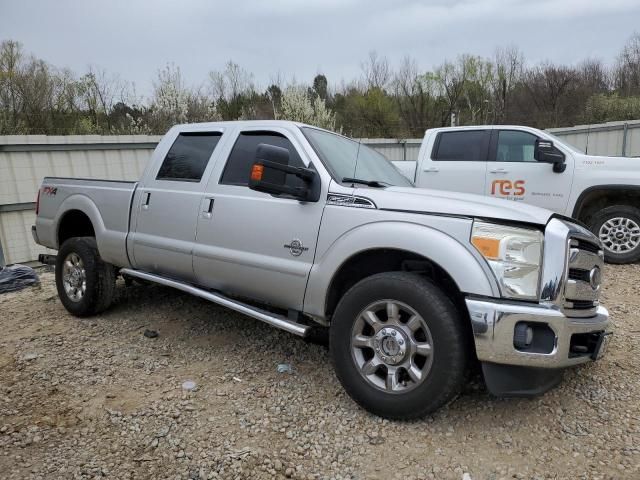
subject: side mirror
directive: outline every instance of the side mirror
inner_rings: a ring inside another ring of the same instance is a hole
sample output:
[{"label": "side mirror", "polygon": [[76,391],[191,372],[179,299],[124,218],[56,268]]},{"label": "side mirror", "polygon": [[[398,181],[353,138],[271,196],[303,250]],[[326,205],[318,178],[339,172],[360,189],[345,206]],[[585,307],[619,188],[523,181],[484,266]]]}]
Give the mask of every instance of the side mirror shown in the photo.
[{"label": "side mirror", "polygon": [[553,165],[553,171],[556,173],[561,173],[566,170],[565,155],[558,149],[554,145],[552,141],[548,140],[538,139],[535,144],[534,157],[538,162],[549,163]]},{"label": "side mirror", "polygon": [[[302,201],[315,201],[312,186],[317,175],[315,171],[305,168],[289,166],[289,152],[286,148],[265,144],[259,144],[256,151],[256,156],[250,172],[249,185],[250,189],[276,195],[287,195]],[[286,184],[287,175],[294,175],[302,180],[301,186],[291,186]]]}]

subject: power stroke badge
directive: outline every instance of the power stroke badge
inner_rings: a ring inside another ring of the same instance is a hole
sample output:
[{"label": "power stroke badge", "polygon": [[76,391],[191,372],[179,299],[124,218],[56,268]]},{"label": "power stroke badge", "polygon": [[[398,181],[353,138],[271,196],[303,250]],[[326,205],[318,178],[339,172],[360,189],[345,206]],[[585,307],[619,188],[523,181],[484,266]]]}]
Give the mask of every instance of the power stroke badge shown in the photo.
[{"label": "power stroke badge", "polygon": [[304,246],[301,240],[297,239],[293,239],[290,243],[291,244],[286,244],[285,243],[284,248],[288,248],[292,256],[299,256],[304,252],[308,250],[309,248]]}]

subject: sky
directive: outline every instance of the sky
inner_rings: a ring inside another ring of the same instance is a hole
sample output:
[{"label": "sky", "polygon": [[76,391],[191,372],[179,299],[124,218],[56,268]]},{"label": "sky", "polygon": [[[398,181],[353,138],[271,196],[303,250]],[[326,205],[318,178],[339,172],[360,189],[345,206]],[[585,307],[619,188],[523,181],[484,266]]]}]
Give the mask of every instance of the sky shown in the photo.
[{"label": "sky", "polygon": [[135,83],[138,94],[149,95],[156,72],[169,62],[178,65],[190,86],[205,85],[209,70],[222,70],[226,62],[232,60],[253,74],[257,84],[264,88],[279,72],[285,81],[311,82],[316,73],[324,73],[333,86],[360,76],[362,63],[373,49],[394,67],[407,55],[415,58],[420,68],[425,71],[465,53],[490,57],[497,47],[514,45],[520,48],[529,64],[545,61],[575,65],[585,58],[600,58],[610,65],[634,31],[640,32],[640,0],[235,0],[231,1],[197,0],[0,0],[0,40],[11,39],[21,42],[26,50],[58,67],[67,67],[79,74],[94,65]]}]

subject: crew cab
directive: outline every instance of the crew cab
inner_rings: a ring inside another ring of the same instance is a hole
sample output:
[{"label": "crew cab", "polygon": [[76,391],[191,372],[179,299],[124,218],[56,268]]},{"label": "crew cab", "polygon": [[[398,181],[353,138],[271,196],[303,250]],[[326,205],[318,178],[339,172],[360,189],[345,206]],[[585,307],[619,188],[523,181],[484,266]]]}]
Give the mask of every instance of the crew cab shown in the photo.
[{"label": "crew cab", "polygon": [[58,250],[55,260],[56,285],[62,305],[75,316],[95,315],[107,309],[114,296],[116,276],[158,283],[196,295],[302,337],[328,331],[330,353],[337,376],[349,395],[367,410],[387,418],[412,418],[431,412],[450,401],[462,388],[469,365],[480,360],[488,389],[496,395],[535,395],[556,385],[563,368],[596,360],[604,353],[610,327],[607,310],[599,304],[603,263],[602,244],[591,232],[568,219],[541,208],[481,196],[417,188],[379,153],[344,136],[303,124],[281,121],[249,121],[176,125],[163,137],[139,182],[45,178],[39,192],[36,224],[32,229],[35,242]]},{"label": "crew cab", "polygon": [[416,162],[394,162],[418,187],[471,193],[532,204],[580,220],[602,241],[606,260],[612,263],[630,263],[640,259],[640,163],[639,159],[586,155],[548,132],[529,127],[500,125],[441,128],[427,130]]}]

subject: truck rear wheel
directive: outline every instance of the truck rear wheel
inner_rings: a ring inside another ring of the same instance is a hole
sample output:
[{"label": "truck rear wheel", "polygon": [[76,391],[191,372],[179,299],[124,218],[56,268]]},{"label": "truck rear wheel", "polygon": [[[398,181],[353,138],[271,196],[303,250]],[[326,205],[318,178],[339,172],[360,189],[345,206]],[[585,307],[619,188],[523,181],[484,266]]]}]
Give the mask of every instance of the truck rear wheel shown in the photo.
[{"label": "truck rear wheel", "polygon": [[605,259],[608,263],[621,264],[634,262],[640,259],[640,210],[635,207],[624,205],[617,205],[602,209],[593,216],[590,227],[593,233],[598,236],[604,247]]},{"label": "truck rear wheel", "polygon": [[383,417],[395,419],[407,419],[419,417],[434,411],[454,398],[462,388],[467,362],[465,332],[455,307],[446,295],[429,280],[418,275],[404,272],[392,272],[374,275],[359,282],[344,295],[337,306],[330,328],[330,349],[337,376],[347,393],[359,404],[370,412]]},{"label": "truck rear wheel", "polygon": [[58,295],[65,308],[74,315],[81,317],[93,315],[101,312],[108,308],[112,301],[115,287],[115,270],[113,266],[103,261],[99,254],[95,238],[91,237],[74,237],[65,241],[61,247],[56,258],[55,276]]}]

